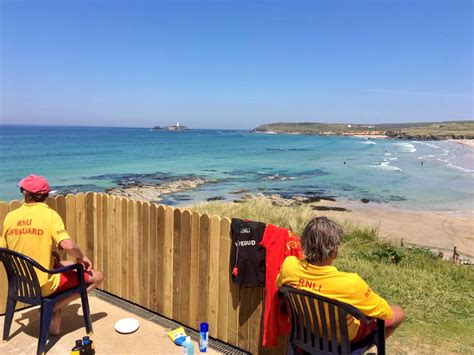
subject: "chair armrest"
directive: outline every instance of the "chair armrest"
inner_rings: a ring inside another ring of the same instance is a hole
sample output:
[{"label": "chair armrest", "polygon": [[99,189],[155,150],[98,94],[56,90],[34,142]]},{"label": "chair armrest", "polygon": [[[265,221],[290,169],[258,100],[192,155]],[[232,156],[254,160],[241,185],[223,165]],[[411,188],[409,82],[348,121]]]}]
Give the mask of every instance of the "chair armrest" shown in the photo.
[{"label": "chair armrest", "polygon": [[77,270],[78,273],[84,273],[84,267],[82,264],[78,263],[70,265],[69,265],[51,270],[46,271],[50,274],[56,274],[65,272],[73,270]]},{"label": "chair armrest", "polygon": [[56,274],[65,272],[73,270],[77,270],[77,272],[82,273],[84,272],[84,267],[83,265],[79,263],[73,264],[58,268],[50,270],[47,269],[42,266],[38,263],[37,264],[36,261],[34,266],[40,270],[41,271],[50,274]]}]

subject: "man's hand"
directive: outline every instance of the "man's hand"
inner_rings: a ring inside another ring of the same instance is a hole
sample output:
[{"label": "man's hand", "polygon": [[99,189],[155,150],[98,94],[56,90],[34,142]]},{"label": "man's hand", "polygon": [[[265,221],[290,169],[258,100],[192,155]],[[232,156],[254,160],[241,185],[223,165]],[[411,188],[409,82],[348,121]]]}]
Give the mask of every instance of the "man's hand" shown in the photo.
[{"label": "man's hand", "polygon": [[83,256],[82,258],[77,258],[77,262],[83,264],[85,271],[90,271],[92,268],[92,263],[87,256]]}]

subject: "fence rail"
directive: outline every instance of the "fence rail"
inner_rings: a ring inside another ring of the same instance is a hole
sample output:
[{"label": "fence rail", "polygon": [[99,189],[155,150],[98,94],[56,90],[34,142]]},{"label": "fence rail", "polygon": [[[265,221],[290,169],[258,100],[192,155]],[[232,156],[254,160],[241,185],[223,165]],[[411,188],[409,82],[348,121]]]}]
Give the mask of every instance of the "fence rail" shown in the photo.
[{"label": "fence rail", "polygon": [[[269,350],[261,347],[263,288],[240,288],[231,282],[229,266],[230,250],[230,220],[172,207],[127,199],[99,193],[80,193],[76,195],[59,196],[47,199],[47,204],[59,213],[65,223],[66,229],[93,263],[95,268],[104,271],[105,277],[101,289],[165,316],[194,329],[198,329],[201,321],[208,321],[210,336],[253,353],[284,353],[286,349],[286,339],[282,338],[277,349]],[[4,314],[7,288],[7,282],[5,272],[0,264],[0,314]],[[7,213],[22,205],[18,200],[8,203],[0,202],[0,221],[3,229],[3,221]]]}]

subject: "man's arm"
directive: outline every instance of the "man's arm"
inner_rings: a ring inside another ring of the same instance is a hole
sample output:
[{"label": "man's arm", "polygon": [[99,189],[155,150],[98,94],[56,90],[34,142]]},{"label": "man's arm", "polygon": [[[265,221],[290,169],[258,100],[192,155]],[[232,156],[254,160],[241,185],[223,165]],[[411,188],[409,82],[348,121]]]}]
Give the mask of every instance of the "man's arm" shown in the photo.
[{"label": "man's arm", "polygon": [[76,259],[78,263],[82,263],[87,271],[90,271],[92,268],[92,264],[90,260],[82,252],[78,246],[72,239],[68,238],[63,240],[59,243],[59,248],[66,251],[68,254]]}]

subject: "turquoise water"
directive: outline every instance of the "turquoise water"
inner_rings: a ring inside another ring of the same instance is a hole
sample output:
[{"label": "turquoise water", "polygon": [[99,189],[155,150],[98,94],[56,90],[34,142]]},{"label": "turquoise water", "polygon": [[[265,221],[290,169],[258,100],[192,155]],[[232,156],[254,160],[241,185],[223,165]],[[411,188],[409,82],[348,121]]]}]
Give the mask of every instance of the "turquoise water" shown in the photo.
[{"label": "turquoise water", "polygon": [[165,196],[165,203],[180,204],[220,196],[231,201],[239,196],[233,192],[240,190],[288,195],[301,194],[332,196],[337,199],[358,200],[365,198],[373,201],[411,209],[458,210],[472,210],[474,198],[474,150],[458,144],[446,142],[426,142],[387,140],[369,140],[360,138],[257,134],[243,131],[196,130],[183,132],[159,132],[136,128],[112,128],[0,126],[0,200],[20,199],[17,186],[18,181],[27,174],[34,173],[46,176],[54,189],[60,192],[101,191],[125,181],[161,182],[178,177],[198,176],[215,181],[193,190]]}]

